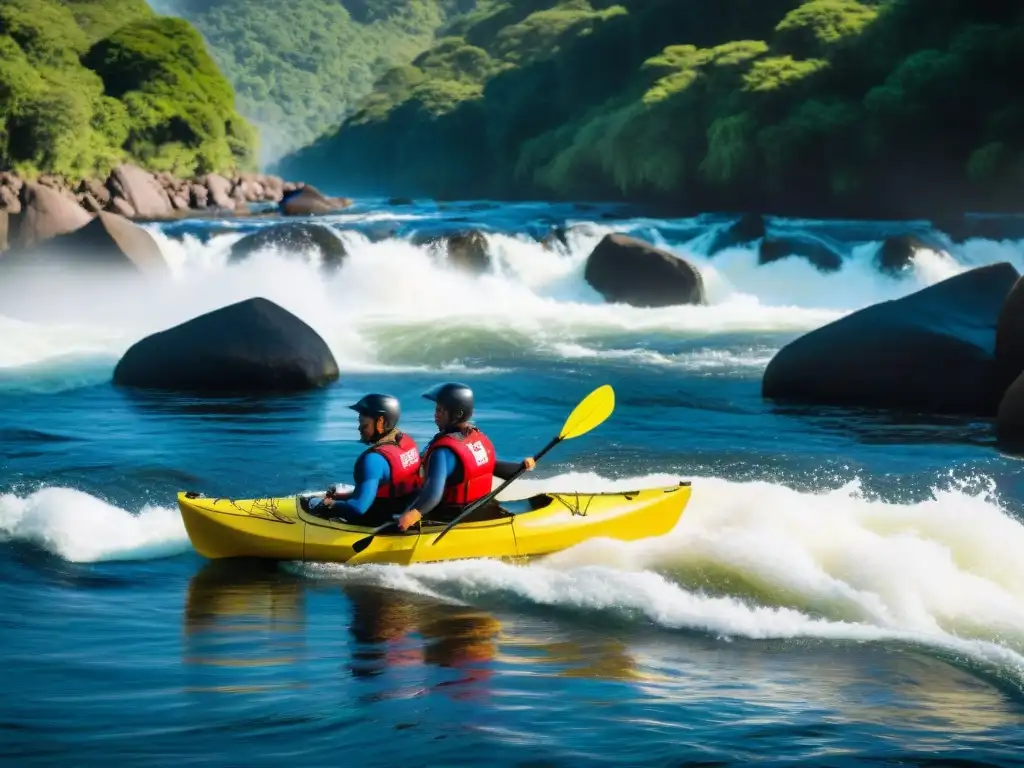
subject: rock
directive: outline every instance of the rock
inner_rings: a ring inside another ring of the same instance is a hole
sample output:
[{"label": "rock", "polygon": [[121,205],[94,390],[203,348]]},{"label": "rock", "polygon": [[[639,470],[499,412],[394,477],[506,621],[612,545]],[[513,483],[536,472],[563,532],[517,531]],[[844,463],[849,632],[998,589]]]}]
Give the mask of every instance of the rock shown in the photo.
[{"label": "rock", "polygon": [[101,212],[103,209],[102,205],[89,193],[85,192],[81,197],[79,201],[80,205],[88,212],[94,214]]},{"label": "rock", "polygon": [[190,184],[189,191],[190,203],[193,208],[199,209],[203,209],[207,207],[209,196],[209,190],[205,186],[198,184]]},{"label": "rock", "polygon": [[995,360],[997,387],[1002,390],[1012,385],[1024,370],[1024,280],[1018,280],[1009,293],[999,313],[995,341]]},{"label": "rock", "polygon": [[1003,448],[1018,452],[1024,449],[1024,373],[1021,373],[1010,385],[1005,391],[999,403],[996,418],[995,430],[997,443]]},{"label": "rock", "polygon": [[10,248],[19,250],[31,248],[39,243],[84,226],[91,220],[91,215],[73,200],[69,199],[54,189],[37,183],[25,183],[21,188],[19,199],[21,211],[10,223],[11,227],[9,234]]},{"label": "rock", "polygon": [[995,373],[996,328],[1000,310],[1019,276],[1012,264],[1002,262],[962,273],[905,297],[864,308],[802,336],[787,345],[769,362],[762,381],[762,395],[767,398],[836,405],[896,408],[935,413],[994,415],[1000,394]]},{"label": "rock", "polygon": [[446,252],[447,263],[457,269],[473,274],[480,274],[488,271],[491,265],[486,237],[480,232],[472,229],[444,234],[417,233],[412,239],[412,244],[442,249]]},{"label": "rock", "polygon": [[346,198],[329,198],[325,196],[314,187],[308,185],[284,195],[280,203],[280,210],[283,215],[296,216],[323,215],[337,212],[350,206],[353,202]]},{"label": "rock", "polygon": [[297,391],[315,388],[339,378],[338,366],[327,344],[312,328],[295,316],[269,300],[256,297],[210,312],[167,330],[149,336],[132,345],[117,364],[113,378],[115,384],[142,388],[217,394]]},{"label": "rock", "polygon": [[710,256],[725,249],[753,242],[764,237],[766,233],[766,226],[763,217],[757,214],[744,214],[739,220],[716,235],[708,252]]},{"label": "rock", "polygon": [[138,217],[155,219],[171,217],[173,213],[171,202],[166,191],[155,176],[134,165],[122,164],[113,170],[107,184],[112,196],[122,198],[128,202]]},{"label": "rock", "polygon": [[[0,209],[6,210],[9,214],[16,214],[20,212],[21,206],[18,192],[12,187],[8,186],[0,187]],[[20,191],[21,186],[17,187]]]},{"label": "rock", "polygon": [[120,197],[113,197],[107,209],[116,214],[130,219],[135,217],[136,213],[133,207],[127,201]]},{"label": "rock", "polygon": [[29,248],[20,248],[6,255],[0,262],[0,269],[9,274],[16,269],[20,274],[35,273],[36,278],[49,279],[55,274],[66,275],[81,268],[93,273],[98,270],[113,270],[152,275],[169,275],[169,266],[155,241],[145,229],[116,214],[99,212],[85,225],[76,230],[56,236]]},{"label": "rock", "polygon": [[886,237],[874,260],[875,265],[881,272],[892,275],[898,275],[911,268],[913,259],[917,251],[922,249],[943,252],[943,247],[937,243],[928,243],[912,234]]},{"label": "rock", "polygon": [[685,260],[640,240],[622,234],[609,234],[604,237],[587,259],[584,276],[587,282],[609,302],[623,303],[641,307],[658,307],[689,304],[707,304],[701,273]]},{"label": "rock", "polygon": [[208,174],[204,180],[204,185],[208,192],[208,202],[217,207],[233,210],[235,206],[230,194],[232,187],[232,183],[219,174]]},{"label": "rock", "polygon": [[249,257],[253,252],[270,247],[294,253],[316,249],[320,252],[323,265],[336,267],[340,266],[346,255],[344,244],[332,230],[322,225],[301,223],[286,223],[263,228],[244,237],[232,246],[229,261],[233,263],[241,261]]},{"label": "rock", "polygon": [[143,273],[154,274],[170,274],[169,266],[157,243],[146,230],[123,217],[113,213],[99,212],[90,222],[80,229],[54,238],[46,244],[47,250],[60,251],[67,255],[63,259],[78,263],[106,267],[118,267],[131,266]]},{"label": "rock", "polygon": [[836,272],[842,267],[842,257],[822,242],[809,237],[797,237],[791,236],[783,237],[766,235],[759,246],[759,263],[765,265],[787,258],[796,257],[805,259],[822,272]]}]

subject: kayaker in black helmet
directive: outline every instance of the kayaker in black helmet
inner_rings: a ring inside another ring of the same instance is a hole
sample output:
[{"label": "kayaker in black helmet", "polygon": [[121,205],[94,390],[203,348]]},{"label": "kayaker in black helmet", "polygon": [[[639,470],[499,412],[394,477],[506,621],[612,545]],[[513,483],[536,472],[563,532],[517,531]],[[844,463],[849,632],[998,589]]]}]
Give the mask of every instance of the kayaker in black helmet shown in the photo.
[{"label": "kayaker in black helmet", "polygon": [[363,525],[378,525],[406,509],[410,501],[422,485],[420,472],[421,458],[416,444],[412,438],[397,429],[400,416],[399,400],[390,395],[373,393],[365,396],[349,407],[358,413],[358,429],[360,440],[370,446],[354,462],[355,489],[347,493],[337,493],[330,489],[315,507],[311,501],[310,508],[322,516],[341,519]]},{"label": "kayaker in black helmet", "polygon": [[430,512],[433,520],[448,521],[466,506],[491,492],[494,475],[505,480],[521,468],[532,470],[536,462],[531,456],[518,463],[498,460],[492,443],[482,431],[469,423],[474,411],[474,398],[472,390],[464,384],[452,382],[439,385],[424,393],[423,397],[436,403],[434,419],[439,431],[431,441],[423,455],[421,473],[424,477],[424,484],[409,508],[398,520],[399,530],[405,530]]}]

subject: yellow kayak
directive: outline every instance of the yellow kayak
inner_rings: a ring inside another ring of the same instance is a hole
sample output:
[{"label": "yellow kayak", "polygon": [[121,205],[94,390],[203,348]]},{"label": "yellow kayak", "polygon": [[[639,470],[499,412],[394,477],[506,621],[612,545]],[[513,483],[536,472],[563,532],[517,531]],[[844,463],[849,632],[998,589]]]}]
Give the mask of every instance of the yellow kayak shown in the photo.
[{"label": "yellow kayak", "polygon": [[192,492],[179,492],[177,498],[185,527],[196,552],[210,559],[245,557],[292,561],[406,564],[472,558],[511,558],[543,555],[563,550],[591,538],[604,537],[627,541],[664,535],[676,526],[691,496],[690,481],[681,481],[676,485],[631,491],[590,494],[548,493],[493,505],[483,518],[474,514],[451,529],[435,547],[433,543],[445,525],[426,520],[402,533],[393,528],[377,534],[365,549],[357,553],[352,546],[369,535],[372,528],[330,521],[308,513],[305,496],[238,500],[206,497]]}]

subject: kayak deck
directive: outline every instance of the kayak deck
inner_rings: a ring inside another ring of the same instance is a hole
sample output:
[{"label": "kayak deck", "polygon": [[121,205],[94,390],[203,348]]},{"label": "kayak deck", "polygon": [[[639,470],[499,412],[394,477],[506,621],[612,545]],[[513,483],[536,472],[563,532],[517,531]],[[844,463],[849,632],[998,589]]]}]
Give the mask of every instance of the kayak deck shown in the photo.
[{"label": "kayak deck", "polygon": [[592,538],[602,537],[628,541],[665,535],[676,526],[691,496],[690,481],[681,481],[676,485],[629,491],[586,494],[551,492],[494,504],[452,528],[438,544],[433,544],[446,523],[426,519],[403,533],[393,528],[375,535],[368,547],[357,553],[352,546],[369,535],[372,528],[324,519],[309,512],[303,496],[238,500],[206,497],[192,492],[179,492],[177,498],[183,521],[194,548],[208,559],[245,557],[295,561],[408,564],[470,558],[509,558],[539,556],[563,550]]}]

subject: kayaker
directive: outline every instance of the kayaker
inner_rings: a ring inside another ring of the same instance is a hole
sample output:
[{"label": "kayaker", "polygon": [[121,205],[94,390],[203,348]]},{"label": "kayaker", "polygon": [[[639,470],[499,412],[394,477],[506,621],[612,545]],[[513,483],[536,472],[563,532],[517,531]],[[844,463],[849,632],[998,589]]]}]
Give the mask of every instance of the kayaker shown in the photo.
[{"label": "kayaker", "polygon": [[391,395],[373,393],[365,396],[349,407],[358,413],[358,429],[360,441],[370,446],[355,461],[353,471],[355,487],[351,492],[337,493],[331,488],[319,502],[310,501],[310,510],[321,516],[371,526],[379,525],[405,510],[422,485],[420,471],[421,457],[415,441],[397,428],[400,417],[400,402]]},{"label": "kayaker", "polygon": [[430,512],[430,519],[440,522],[450,521],[467,505],[487,495],[492,489],[494,475],[505,480],[521,468],[531,471],[536,463],[532,457],[516,462],[498,460],[492,443],[479,428],[469,423],[474,409],[474,394],[466,384],[451,382],[436,386],[422,396],[436,403],[434,420],[439,430],[424,452],[421,467],[423,485],[414,501],[397,520],[398,528],[404,531]]}]

